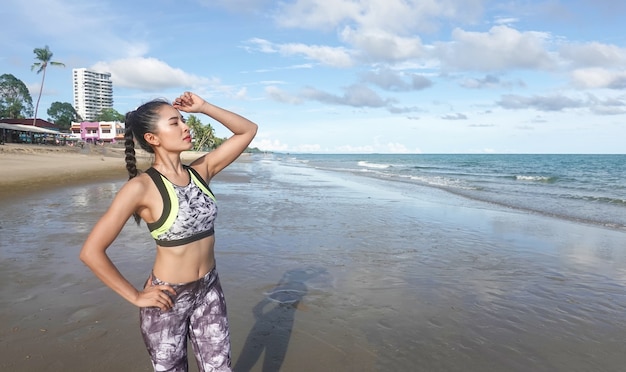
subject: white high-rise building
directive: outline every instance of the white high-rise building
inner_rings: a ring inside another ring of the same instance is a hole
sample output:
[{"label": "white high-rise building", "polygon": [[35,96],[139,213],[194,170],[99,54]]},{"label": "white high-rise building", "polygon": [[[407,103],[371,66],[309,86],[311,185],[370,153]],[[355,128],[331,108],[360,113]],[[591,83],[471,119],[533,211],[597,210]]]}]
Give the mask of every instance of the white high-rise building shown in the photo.
[{"label": "white high-rise building", "polygon": [[74,107],[84,121],[94,121],[97,115],[104,109],[113,107],[113,92],[112,81],[110,80],[111,74],[106,72],[96,72],[84,68],[73,69],[73,85]]}]

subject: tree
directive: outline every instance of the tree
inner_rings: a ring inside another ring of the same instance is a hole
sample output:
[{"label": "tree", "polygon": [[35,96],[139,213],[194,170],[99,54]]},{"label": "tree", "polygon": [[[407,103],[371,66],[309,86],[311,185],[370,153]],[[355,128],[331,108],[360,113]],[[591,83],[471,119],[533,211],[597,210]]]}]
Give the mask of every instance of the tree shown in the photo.
[{"label": "tree", "polygon": [[23,82],[11,74],[4,74],[0,76],[0,118],[10,118],[12,119],[28,117],[32,115],[33,108],[32,103],[32,99],[27,87]]},{"label": "tree", "polygon": [[114,109],[112,108],[105,108],[100,111],[100,113],[96,116],[95,121],[101,122],[99,121],[113,121],[124,122],[125,120],[125,116]]},{"label": "tree", "polygon": [[63,103],[59,102],[53,102],[47,112],[49,116],[48,120],[53,122],[61,129],[70,129],[72,121],[79,122],[83,120],[71,104],[66,102]]},{"label": "tree", "polygon": [[41,96],[42,95],[46,72],[48,65],[66,67],[63,63],[59,62],[51,61],[53,54],[50,50],[46,44],[45,48],[35,48],[33,51],[36,56],[37,63],[36,61],[31,67],[31,71],[37,69],[37,74],[43,72],[41,84],[37,101],[35,106],[35,110],[33,122],[33,125],[35,125]]},{"label": "tree", "polygon": [[202,151],[213,148],[214,142],[214,130],[210,124],[204,125],[202,123],[196,116],[190,115],[186,123],[190,128],[192,136],[194,140],[194,145],[193,149],[196,151]]}]

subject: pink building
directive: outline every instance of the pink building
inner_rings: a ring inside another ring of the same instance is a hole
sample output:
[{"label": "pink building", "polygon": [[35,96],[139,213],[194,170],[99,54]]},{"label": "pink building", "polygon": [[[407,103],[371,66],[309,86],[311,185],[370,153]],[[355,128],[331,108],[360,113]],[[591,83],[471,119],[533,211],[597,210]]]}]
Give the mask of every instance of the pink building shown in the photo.
[{"label": "pink building", "polygon": [[[123,139],[123,127],[120,123],[114,122],[83,122],[79,123],[72,123],[71,132],[74,137],[79,138],[84,141],[92,143],[107,142],[113,143],[117,140]],[[119,131],[122,135],[118,135]]]}]

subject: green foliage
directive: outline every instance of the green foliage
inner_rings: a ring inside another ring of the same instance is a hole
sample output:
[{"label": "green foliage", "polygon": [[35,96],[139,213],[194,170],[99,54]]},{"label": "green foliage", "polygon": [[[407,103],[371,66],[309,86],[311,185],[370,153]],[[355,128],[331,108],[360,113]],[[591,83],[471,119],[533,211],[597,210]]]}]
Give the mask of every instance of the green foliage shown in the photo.
[{"label": "green foliage", "polygon": [[193,150],[198,151],[207,151],[211,149],[215,148],[215,142],[214,129],[210,124],[204,125],[202,123],[195,115],[190,115],[186,122],[186,124],[190,127],[191,133],[193,140],[194,145]]},{"label": "green foliage", "polygon": [[47,112],[49,116],[48,120],[54,122],[61,129],[69,130],[72,121],[79,122],[83,120],[71,104],[66,102],[63,103],[59,102],[53,102]]},{"label": "green foliage", "polygon": [[25,118],[31,116],[33,112],[32,98],[27,88],[23,82],[11,74],[4,74],[0,76],[0,118],[11,118],[9,119]]},{"label": "green foliage", "polygon": [[[215,136],[214,128],[209,124],[204,125],[195,115],[191,115],[187,118],[186,123],[190,129],[194,144],[193,149],[195,151],[210,151],[218,147],[228,139],[226,138],[220,138]],[[250,153],[260,153],[261,151],[256,148],[248,148],[243,152]]]},{"label": "green foliage", "polygon": [[96,116],[95,121],[101,122],[99,121],[113,121],[124,122],[125,120],[125,116],[114,109],[112,108],[105,108],[100,111],[100,113]]},{"label": "green foliage", "polygon": [[36,73],[38,74],[45,71],[48,65],[48,64],[53,65],[61,66],[65,66],[63,63],[51,61],[53,54],[50,50],[47,45],[43,48],[35,48],[33,51],[36,56],[36,60],[39,62],[35,62],[31,67],[32,72],[37,69]]},{"label": "green foliage", "polygon": [[36,73],[38,74],[43,72],[42,79],[39,92],[37,101],[35,107],[35,111],[33,121],[34,122],[36,121],[41,95],[42,95],[46,72],[47,65],[66,67],[63,63],[59,62],[51,61],[53,54],[50,50],[46,44],[45,48],[35,48],[33,51],[36,57],[37,62],[34,63],[31,67],[31,71],[37,70]]},{"label": "green foliage", "polygon": [[249,147],[243,152],[248,153],[256,154],[263,153],[263,151],[262,151],[256,147],[251,148]]}]

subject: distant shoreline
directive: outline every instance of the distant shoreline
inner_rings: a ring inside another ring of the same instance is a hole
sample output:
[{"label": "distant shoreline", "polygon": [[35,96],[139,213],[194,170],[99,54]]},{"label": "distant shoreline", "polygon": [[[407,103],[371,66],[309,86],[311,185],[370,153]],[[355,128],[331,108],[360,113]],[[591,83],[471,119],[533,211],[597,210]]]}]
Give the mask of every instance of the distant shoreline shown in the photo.
[{"label": "distant shoreline", "polygon": [[[23,144],[8,143],[0,146],[0,167],[2,175],[0,179],[0,200],[43,190],[48,190],[58,187],[102,180],[125,180],[127,176],[124,159],[124,148],[113,147],[89,146],[82,149],[78,147]],[[137,157],[140,168],[146,168],[150,166],[152,155],[137,149]],[[190,162],[205,153],[188,151],[182,154],[183,162]]]}]

